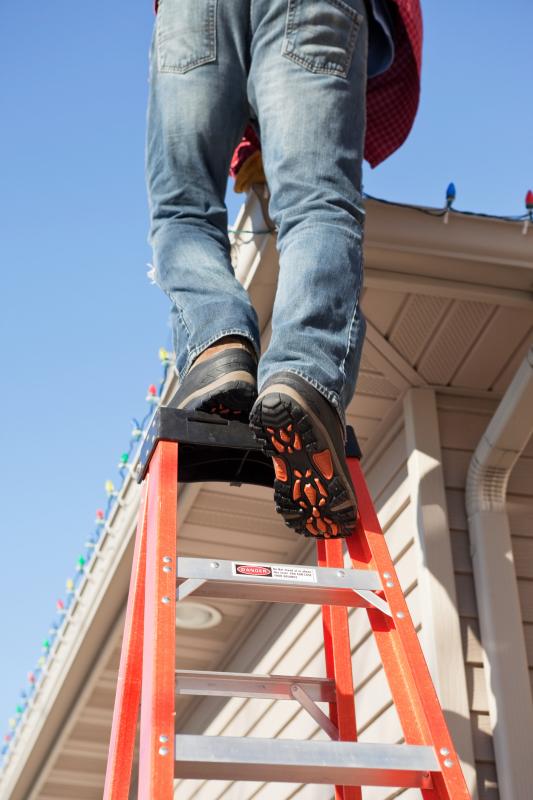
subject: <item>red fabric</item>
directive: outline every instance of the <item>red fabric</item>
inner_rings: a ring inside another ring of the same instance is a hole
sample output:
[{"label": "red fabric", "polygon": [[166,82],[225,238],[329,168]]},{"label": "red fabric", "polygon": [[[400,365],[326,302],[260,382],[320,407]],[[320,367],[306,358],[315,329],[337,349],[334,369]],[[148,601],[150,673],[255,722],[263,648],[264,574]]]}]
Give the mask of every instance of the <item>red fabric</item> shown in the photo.
[{"label": "red fabric", "polygon": [[[367,114],[366,135],[364,156],[371,166],[375,167],[401,146],[409,134],[415,118],[419,102],[423,30],[420,0],[391,0],[397,7],[397,23],[395,27],[395,55],[392,66],[384,73],[368,80],[366,108]],[[244,161],[260,147],[253,129],[249,125],[241,142],[236,149],[232,159],[230,173],[234,177]],[[154,6],[157,12],[157,0]]]},{"label": "red fabric", "polygon": [[[395,54],[393,63],[386,72],[368,80],[366,104],[367,119],[364,157],[374,168],[402,145],[411,130],[416,114],[419,102],[423,30],[420,0],[391,0],[397,7],[397,21],[394,40]],[[235,176],[244,162],[259,146],[255,133],[249,125],[245,135],[236,149],[231,162],[230,175]]]}]

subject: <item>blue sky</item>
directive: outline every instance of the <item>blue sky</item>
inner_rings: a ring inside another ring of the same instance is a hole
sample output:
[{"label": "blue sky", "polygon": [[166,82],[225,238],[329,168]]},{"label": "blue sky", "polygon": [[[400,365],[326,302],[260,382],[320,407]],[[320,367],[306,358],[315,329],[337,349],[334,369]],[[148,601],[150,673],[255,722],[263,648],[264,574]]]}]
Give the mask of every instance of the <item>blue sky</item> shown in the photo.
[{"label": "blue sky", "polygon": [[[170,345],[167,300],[145,277],[150,254],[146,241],[147,215],[143,172],[147,55],[153,20],[151,1],[97,0],[83,4],[62,0],[5,2],[0,5],[0,255],[2,266],[0,322],[2,457],[0,467],[1,509],[0,607],[2,616],[2,659],[0,663],[0,735],[6,730],[28,671],[35,666],[59,597],[93,526],[95,510],[105,504],[104,481],[117,478],[116,464],[129,439],[132,416],[144,414],[147,386],[159,379],[158,347]],[[395,201],[441,206],[447,184],[453,180],[458,188],[456,207],[488,213],[522,214],[526,190],[533,187],[533,104],[531,100],[531,38],[533,11],[531,0],[432,3],[423,1],[426,28],[422,102],[413,133],[404,147],[375,171],[365,170],[365,191]],[[241,202],[230,190],[228,197],[231,223]]]}]

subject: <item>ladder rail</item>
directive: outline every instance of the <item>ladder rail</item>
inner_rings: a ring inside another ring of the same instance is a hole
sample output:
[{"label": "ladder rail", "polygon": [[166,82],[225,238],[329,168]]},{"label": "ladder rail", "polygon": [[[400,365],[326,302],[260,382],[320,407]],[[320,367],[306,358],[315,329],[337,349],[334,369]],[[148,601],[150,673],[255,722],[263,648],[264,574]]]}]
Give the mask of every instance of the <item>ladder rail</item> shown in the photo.
[{"label": "ladder rail", "polygon": [[125,623],[114,707],[108,759],[106,771],[103,800],[128,800],[134,753],[136,728],[141,697],[143,638],[144,632],[144,610],[147,522],[147,479],[143,488],[138,517],[137,528]]},{"label": "ladder rail", "polygon": [[[339,732],[339,740],[356,742],[357,737],[352,664],[348,622],[348,612],[346,607],[323,605],[322,611],[326,673],[335,683],[337,699],[337,704],[330,704],[330,717]],[[342,541],[338,540],[326,541],[319,541],[317,543],[317,563],[322,567],[336,568],[343,571],[344,565]],[[335,785],[335,800],[361,800],[362,796],[360,787]]]},{"label": "ladder rail", "polygon": [[174,765],[175,656],[176,642],[176,571],[177,523],[177,496],[178,443],[160,441],[150,464],[148,490],[144,638],[140,727],[139,782],[139,798],[172,798]]},{"label": "ladder rail", "polygon": [[437,796],[433,790],[421,790],[425,800],[433,800],[436,796],[464,800],[471,800],[461,768],[459,758],[455,750],[411,616],[396,573],[359,461],[349,457],[348,464],[359,505],[358,526],[353,535],[345,540],[354,569],[369,568],[379,572],[383,580],[383,592],[392,614],[390,618],[370,608],[367,612],[407,743],[433,745],[439,761],[439,770],[432,775]]}]

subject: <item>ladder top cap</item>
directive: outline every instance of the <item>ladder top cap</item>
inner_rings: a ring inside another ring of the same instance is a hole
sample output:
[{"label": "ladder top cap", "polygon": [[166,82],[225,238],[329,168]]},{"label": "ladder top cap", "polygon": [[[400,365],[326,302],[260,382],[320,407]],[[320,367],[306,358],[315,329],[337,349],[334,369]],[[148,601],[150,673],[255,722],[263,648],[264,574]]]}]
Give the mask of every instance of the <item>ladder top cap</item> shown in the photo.
[{"label": "ladder top cap", "polygon": [[[161,406],[155,413],[141,448],[138,478],[139,483],[144,480],[151,459],[159,441],[177,442],[180,446],[180,456],[178,460],[178,478],[179,482],[218,481],[239,484],[246,483],[273,487],[274,473],[271,459],[265,456],[246,423],[238,421],[229,421],[218,416],[205,413],[180,410]],[[353,429],[348,426],[346,453],[348,457],[361,458],[361,453]]]}]

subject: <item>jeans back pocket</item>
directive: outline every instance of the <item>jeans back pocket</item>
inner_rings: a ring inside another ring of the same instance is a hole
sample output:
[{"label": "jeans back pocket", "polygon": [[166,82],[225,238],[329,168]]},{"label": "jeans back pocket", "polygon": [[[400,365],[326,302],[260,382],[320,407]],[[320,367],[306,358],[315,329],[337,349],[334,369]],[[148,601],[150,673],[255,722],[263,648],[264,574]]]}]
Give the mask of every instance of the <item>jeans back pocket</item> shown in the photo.
[{"label": "jeans back pocket", "polygon": [[159,0],[157,20],[157,44],[158,68],[160,72],[185,73],[198,66],[216,60],[216,22],[217,0]]},{"label": "jeans back pocket", "polygon": [[337,75],[346,77],[350,67],[359,29],[364,17],[344,0],[288,0],[287,20],[282,54],[312,72]]}]

